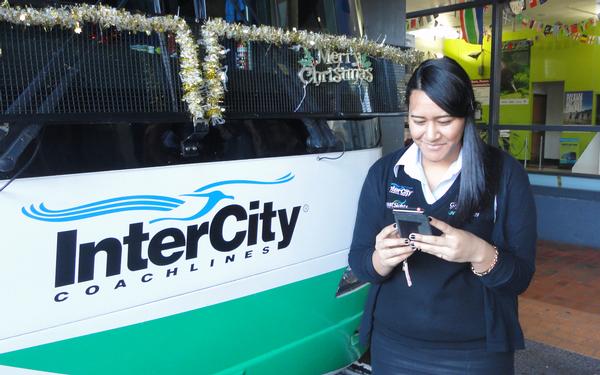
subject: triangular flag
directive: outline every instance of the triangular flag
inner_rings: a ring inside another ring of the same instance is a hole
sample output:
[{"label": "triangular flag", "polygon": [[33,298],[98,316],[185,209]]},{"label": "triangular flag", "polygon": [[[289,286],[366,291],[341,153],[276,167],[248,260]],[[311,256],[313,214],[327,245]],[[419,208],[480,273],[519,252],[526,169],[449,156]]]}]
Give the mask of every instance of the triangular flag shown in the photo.
[{"label": "triangular flag", "polygon": [[544,30],[544,35],[548,35],[552,33],[552,25],[545,25]]},{"label": "triangular flag", "polygon": [[578,31],[578,25],[576,24],[571,24],[570,27],[570,32],[573,33],[577,33]]},{"label": "triangular flag", "polygon": [[561,25],[557,24],[556,23],[553,27],[553,32],[554,36],[558,36],[561,29]]},{"label": "triangular flag", "polygon": [[469,43],[474,44],[481,44],[483,35],[483,10],[482,6],[477,8],[471,8],[460,10],[460,21],[462,34],[462,38]]},{"label": "triangular flag", "polygon": [[538,4],[537,5],[537,0],[529,0],[529,8],[533,8],[537,6]]}]

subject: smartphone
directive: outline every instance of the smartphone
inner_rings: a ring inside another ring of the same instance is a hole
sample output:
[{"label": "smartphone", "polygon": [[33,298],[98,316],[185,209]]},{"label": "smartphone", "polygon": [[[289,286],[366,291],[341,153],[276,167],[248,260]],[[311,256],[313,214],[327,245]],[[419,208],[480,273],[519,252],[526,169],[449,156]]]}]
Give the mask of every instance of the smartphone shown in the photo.
[{"label": "smartphone", "polygon": [[403,209],[394,209],[393,212],[399,235],[403,238],[408,238],[409,234],[416,233],[427,235],[431,235],[432,233],[428,217],[425,215],[423,210],[410,208],[405,208]]}]

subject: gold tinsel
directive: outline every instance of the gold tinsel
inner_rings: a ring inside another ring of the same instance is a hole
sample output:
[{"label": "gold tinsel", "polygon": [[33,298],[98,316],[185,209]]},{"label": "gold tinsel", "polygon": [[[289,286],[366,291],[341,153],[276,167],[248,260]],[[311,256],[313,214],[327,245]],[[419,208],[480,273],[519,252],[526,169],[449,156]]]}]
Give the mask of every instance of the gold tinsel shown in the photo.
[{"label": "gold tinsel", "polygon": [[179,73],[183,87],[183,99],[186,103],[194,121],[205,121],[203,97],[201,93],[204,84],[199,66],[198,47],[188,24],[181,18],[174,16],[148,17],[101,5],[89,5],[85,4],[60,8],[48,7],[40,9],[16,7],[9,6],[8,2],[4,1],[0,8],[0,21],[26,26],[39,26],[47,30],[56,27],[72,30],[76,33],[81,33],[81,24],[88,22],[97,24],[104,28],[114,27],[119,31],[145,32],[149,34],[153,32],[161,33],[166,32],[174,34],[176,42],[180,49],[180,62],[181,68]]},{"label": "gold tinsel", "polygon": [[166,16],[148,17],[101,5],[83,5],[58,8],[50,7],[40,9],[12,7],[5,0],[0,7],[0,21],[26,26],[40,26],[47,30],[56,27],[70,29],[77,33],[81,33],[81,24],[87,22],[97,24],[104,28],[114,27],[118,30],[151,33],[173,33],[180,50],[180,75],[183,91],[183,99],[186,103],[194,121],[207,121],[213,124],[222,123],[224,109],[221,105],[224,99],[226,75],[220,60],[226,55],[226,50],[219,42],[220,37],[244,42],[253,41],[262,42],[279,46],[285,45],[305,47],[311,49],[346,51],[365,54],[373,57],[387,59],[397,64],[414,65],[423,59],[423,53],[411,49],[406,50],[377,43],[369,40],[315,33],[310,31],[285,30],[267,26],[249,26],[228,23],[222,19],[209,20],[202,27],[202,43],[205,48],[204,60],[201,65],[198,56],[198,47],[189,27],[184,20],[176,16]]},{"label": "gold tinsel", "polygon": [[267,26],[249,26],[228,23],[222,19],[214,19],[206,22],[202,28],[202,42],[206,50],[203,68],[206,83],[208,99],[207,111],[210,111],[212,120],[217,121],[222,121],[221,113],[223,109],[215,105],[211,106],[210,103],[221,103],[224,93],[224,79],[217,73],[224,70],[219,60],[225,56],[225,48],[219,44],[219,38],[225,38],[245,42],[251,41],[262,42],[279,46],[285,45],[305,47],[311,49],[329,50],[342,52],[347,51],[365,54],[377,58],[387,59],[397,64],[402,64],[411,67],[423,60],[424,54],[413,49],[404,50],[399,48],[385,45],[364,39],[352,38],[316,33],[309,31],[285,30]]}]

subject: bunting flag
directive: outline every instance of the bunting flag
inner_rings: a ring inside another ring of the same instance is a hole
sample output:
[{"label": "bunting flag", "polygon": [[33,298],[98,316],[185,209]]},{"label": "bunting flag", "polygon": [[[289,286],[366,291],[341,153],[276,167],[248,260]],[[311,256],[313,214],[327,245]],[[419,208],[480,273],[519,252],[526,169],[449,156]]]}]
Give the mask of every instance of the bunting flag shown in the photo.
[{"label": "bunting flag", "polygon": [[538,5],[538,1],[536,0],[529,0],[529,8],[533,8],[537,6]]},{"label": "bunting flag", "polygon": [[560,33],[561,29],[561,25],[559,24],[555,24],[553,27],[553,35],[557,38]]},{"label": "bunting flag", "polygon": [[573,33],[578,33],[579,29],[577,24],[571,24],[570,27],[570,32]]},{"label": "bunting flag", "polygon": [[483,35],[483,7],[476,8],[470,8],[459,11],[461,29],[462,33],[462,38],[467,42],[473,44],[481,44]]},{"label": "bunting flag", "polygon": [[522,17],[521,20],[521,22],[522,26],[527,27],[528,27],[529,23],[529,22],[526,18]]},{"label": "bunting flag", "polygon": [[544,35],[548,35],[552,33],[552,25],[545,25],[544,30]]}]

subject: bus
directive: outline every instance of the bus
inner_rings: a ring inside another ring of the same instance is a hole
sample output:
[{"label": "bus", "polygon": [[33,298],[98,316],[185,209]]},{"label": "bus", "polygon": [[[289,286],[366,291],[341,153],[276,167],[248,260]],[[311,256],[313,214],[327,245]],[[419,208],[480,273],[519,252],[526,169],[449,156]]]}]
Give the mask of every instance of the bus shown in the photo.
[{"label": "bus", "polygon": [[[225,123],[199,127],[191,123],[182,98],[178,53],[168,33],[138,33],[86,23],[79,34],[57,28],[19,27],[0,21],[0,72],[0,238],[2,301],[0,312],[0,373],[123,374],[327,374],[343,368],[362,356],[357,331],[368,286],[356,280],[346,265],[358,199],[367,170],[381,155],[380,115],[401,111],[400,92],[404,67],[373,58],[374,81],[308,87],[294,72],[307,51],[257,42],[222,41],[229,51],[224,63],[228,68]],[[191,27],[200,38],[200,24]]]}]

